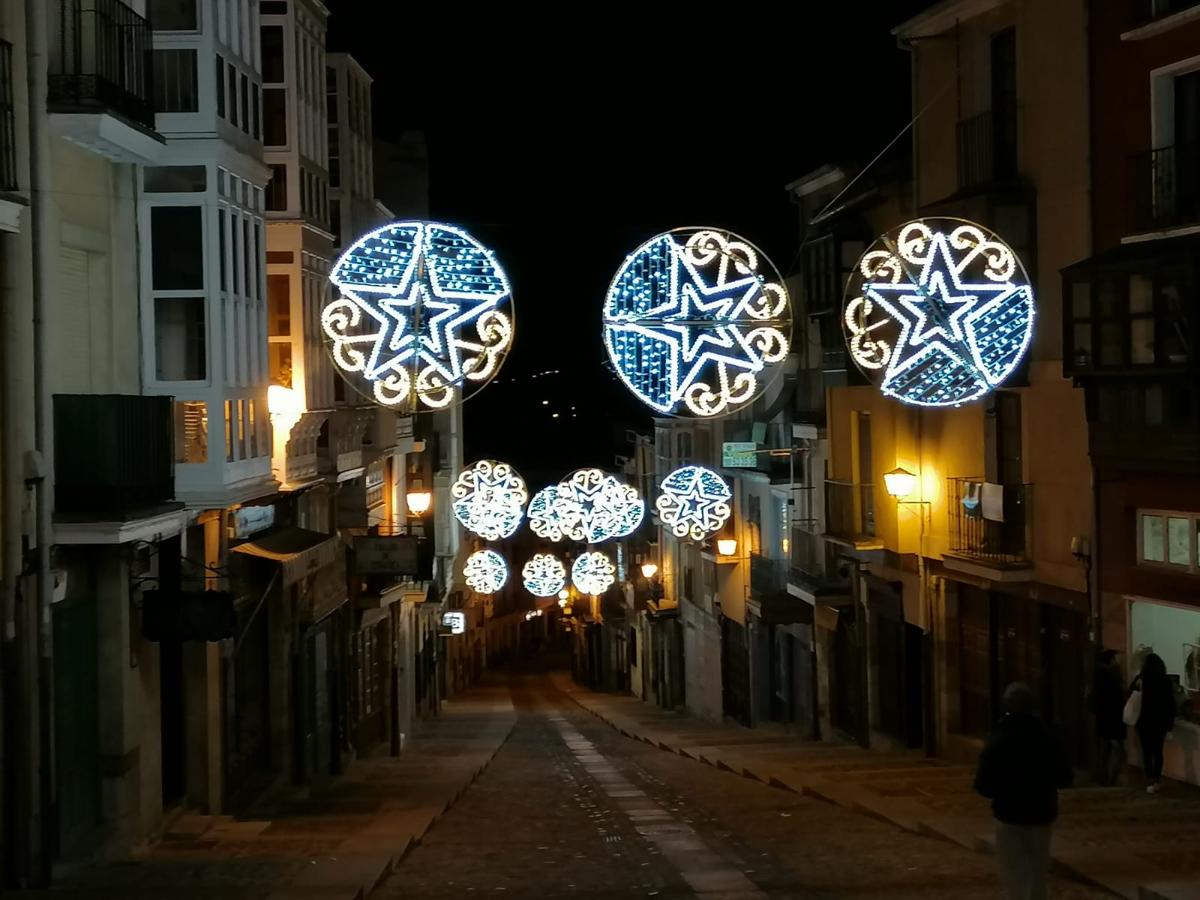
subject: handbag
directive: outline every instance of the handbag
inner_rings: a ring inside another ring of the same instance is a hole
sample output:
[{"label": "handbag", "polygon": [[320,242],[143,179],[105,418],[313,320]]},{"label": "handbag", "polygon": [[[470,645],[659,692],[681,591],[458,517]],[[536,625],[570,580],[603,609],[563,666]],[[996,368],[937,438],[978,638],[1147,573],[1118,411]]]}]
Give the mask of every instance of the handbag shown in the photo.
[{"label": "handbag", "polygon": [[1136,689],[1130,694],[1124,706],[1122,720],[1128,726],[1135,726],[1138,722],[1142,708],[1142,694],[1140,689]]}]

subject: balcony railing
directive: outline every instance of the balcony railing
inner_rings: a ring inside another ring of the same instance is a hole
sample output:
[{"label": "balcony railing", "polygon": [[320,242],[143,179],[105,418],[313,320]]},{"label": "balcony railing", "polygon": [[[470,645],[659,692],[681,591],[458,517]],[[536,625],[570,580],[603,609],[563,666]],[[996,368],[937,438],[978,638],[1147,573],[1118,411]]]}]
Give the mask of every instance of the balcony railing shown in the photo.
[{"label": "balcony railing", "polygon": [[1032,484],[986,484],[982,478],[950,478],[948,482],[948,505],[950,550],[952,554],[1000,564],[1018,564],[1028,561],[1031,544],[1032,506]]},{"label": "balcony railing", "polygon": [[786,561],[768,557],[758,553],[753,553],[750,557],[750,576],[752,592],[762,595],[772,594],[786,590],[788,570],[788,565]]},{"label": "balcony railing", "polygon": [[126,520],[137,514],[174,504],[174,467],[172,398],[118,395],[54,395],[55,514],[59,516],[97,518],[110,521]]},{"label": "balcony railing", "polygon": [[49,109],[53,112],[89,112],[110,111],[152,130],[155,124],[152,69],[152,35],[148,21],[119,0],[48,0],[51,4],[50,58],[48,92]]},{"label": "balcony railing", "polygon": [[1147,151],[1135,158],[1133,166],[1133,209],[1135,230],[1152,230],[1200,223],[1200,143],[1187,143]]},{"label": "balcony railing", "polygon": [[961,190],[1011,178],[1016,175],[1016,135],[1015,116],[1010,114],[997,116],[991,110],[958,122],[957,128],[958,185]]},{"label": "balcony railing", "polygon": [[12,45],[6,41],[0,40],[0,190],[10,191],[17,190],[16,153],[12,60]]},{"label": "balcony railing", "polygon": [[875,536],[875,518],[873,485],[836,481],[826,481],[826,533],[842,538],[855,539]]}]

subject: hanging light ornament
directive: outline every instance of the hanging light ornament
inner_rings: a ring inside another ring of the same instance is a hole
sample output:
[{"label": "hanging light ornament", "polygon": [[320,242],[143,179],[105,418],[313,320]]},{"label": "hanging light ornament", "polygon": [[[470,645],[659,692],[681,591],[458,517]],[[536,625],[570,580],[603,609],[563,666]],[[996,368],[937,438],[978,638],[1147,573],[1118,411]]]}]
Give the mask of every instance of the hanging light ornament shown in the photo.
[{"label": "hanging light ornament", "polygon": [[502,589],[508,578],[508,569],[505,560],[493,550],[482,550],[469,555],[464,566],[464,575],[468,587],[480,594],[494,594]]},{"label": "hanging light ornament", "polygon": [[499,540],[511,536],[521,524],[528,495],[524,480],[509,464],[486,460],[482,460],[463,470],[451,487],[454,515],[463,526],[486,540]]},{"label": "hanging light ornament", "polygon": [[605,343],[616,372],[630,390],[659,414],[704,418],[727,415],[752,403],[781,373],[791,337],[790,301],[781,275],[762,252],[736,234],[718,228],[682,228],[653,237],[627,257],[608,288],[603,317]]},{"label": "hanging light ornament", "polygon": [[353,388],[379,405],[404,413],[448,407],[476,393],[495,376],[511,345],[514,332],[511,289],[507,277],[492,252],[460,227],[427,222],[413,221],[390,224],[360,237],[339,259],[329,276],[338,293],[323,308],[321,320],[327,346],[339,373]]},{"label": "hanging light ornament", "polygon": [[615,567],[607,555],[598,551],[592,551],[581,554],[572,565],[572,581],[577,590],[584,594],[599,595],[607,591],[615,581]]},{"label": "hanging light ornament", "polygon": [[730,517],[732,492],[727,482],[715,472],[705,467],[689,465],[676,469],[665,477],[660,486],[661,492],[655,504],[661,522],[678,538],[689,537],[695,541],[700,541],[720,530]]},{"label": "hanging light ornament", "polygon": [[539,597],[552,597],[557,595],[563,590],[566,583],[566,571],[562,563],[555,556],[548,554],[536,554],[523,566],[522,573],[525,588],[533,595]]},{"label": "hanging light ornament", "polygon": [[645,513],[645,503],[635,488],[595,467],[575,471],[555,487],[553,510],[559,521],[562,534],[570,540],[597,543],[631,534],[641,523]]},{"label": "hanging light ornament", "polygon": [[1033,290],[1019,257],[1002,239],[982,226],[955,218],[927,218],[906,223],[882,236],[864,253],[847,284],[842,322],[850,355],[861,372],[885,394],[906,403],[931,407],[958,406],[984,396],[1009,378],[1022,359],[1031,341],[1036,311]]}]

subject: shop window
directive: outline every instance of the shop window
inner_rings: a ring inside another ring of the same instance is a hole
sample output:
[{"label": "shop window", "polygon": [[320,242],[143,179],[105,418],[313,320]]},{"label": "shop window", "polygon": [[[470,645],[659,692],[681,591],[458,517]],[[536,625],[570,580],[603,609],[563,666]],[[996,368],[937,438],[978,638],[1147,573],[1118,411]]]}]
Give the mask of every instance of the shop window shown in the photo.
[{"label": "shop window", "polygon": [[1146,601],[1135,601],[1130,604],[1130,676],[1139,670],[1146,656],[1153,652],[1163,659],[1170,680],[1176,693],[1178,716],[1191,722],[1200,722],[1200,610]]},{"label": "shop window", "polygon": [[1151,510],[1140,510],[1138,514],[1138,559],[1140,563],[1192,574],[1200,574],[1200,513]]}]

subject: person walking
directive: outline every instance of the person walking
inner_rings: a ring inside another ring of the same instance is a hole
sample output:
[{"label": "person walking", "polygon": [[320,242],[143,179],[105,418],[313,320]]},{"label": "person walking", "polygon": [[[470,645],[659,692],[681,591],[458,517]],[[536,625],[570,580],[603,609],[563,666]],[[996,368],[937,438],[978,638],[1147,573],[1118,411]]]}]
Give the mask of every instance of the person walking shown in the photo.
[{"label": "person walking", "polygon": [[1144,769],[1147,781],[1147,792],[1154,794],[1161,790],[1164,744],[1174,727],[1176,704],[1173,685],[1167,675],[1164,661],[1155,653],[1150,653],[1144,660],[1141,672],[1130,687],[1130,697],[1136,691],[1141,692],[1140,705],[1135,725],[1142,751]]},{"label": "person walking", "polygon": [[1123,678],[1118,664],[1116,651],[1109,649],[1102,652],[1095,671],[1092,698],[1097,740],[1097,763],[1095,779],[1099,785],[1115,785],[1126,763],[1125,743],[1127,732],[1123,714],[1126,698]]},{"label": "person walking", "polygon": [[1033,691],[1026,685],[1015,681],[1006,688],[1003,700],[1006,711],[981,754],[974,784],[975,791],[991,800],[996,826],[996,851],[1006,895],[1013,900],[1043,900],[1046,896],[1046,877],[1049,861],[1052,826],[1058,815],[1057,790],[1072,784],[1072,771],[1051,731],[1035,714]]}]

